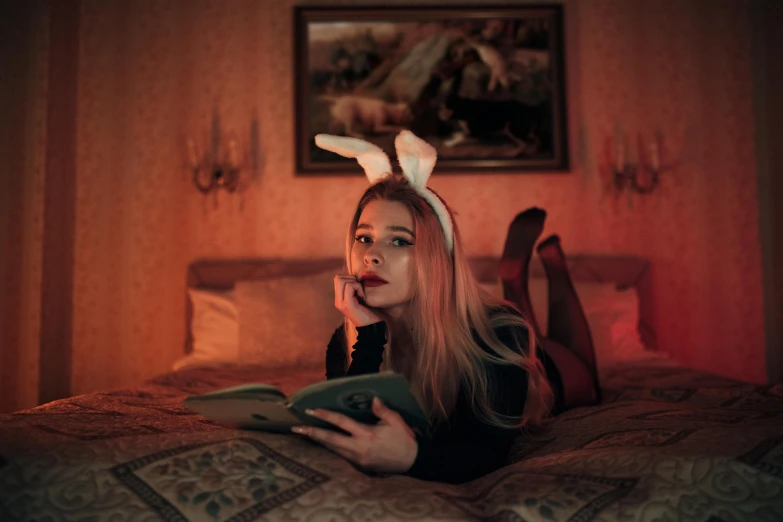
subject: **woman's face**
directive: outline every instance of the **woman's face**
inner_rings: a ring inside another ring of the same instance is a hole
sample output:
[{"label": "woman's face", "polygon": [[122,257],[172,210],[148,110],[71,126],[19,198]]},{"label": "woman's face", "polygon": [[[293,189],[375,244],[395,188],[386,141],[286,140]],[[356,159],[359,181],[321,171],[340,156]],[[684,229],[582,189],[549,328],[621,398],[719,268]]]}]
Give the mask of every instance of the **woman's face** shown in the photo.
[{"label": "woman's face", "polygon": [[[365,207],[359,219],[351,254],[353,273],[363,284],[366,304],[371,307],[384,309],[393,316],[400,316],[413,296],[414,245],[416,240],[413,219],[409,211],[402,203],[382,200],[374,200]],[[362,279],[366,273],[372,273],[386,282],[382,284]]]}]

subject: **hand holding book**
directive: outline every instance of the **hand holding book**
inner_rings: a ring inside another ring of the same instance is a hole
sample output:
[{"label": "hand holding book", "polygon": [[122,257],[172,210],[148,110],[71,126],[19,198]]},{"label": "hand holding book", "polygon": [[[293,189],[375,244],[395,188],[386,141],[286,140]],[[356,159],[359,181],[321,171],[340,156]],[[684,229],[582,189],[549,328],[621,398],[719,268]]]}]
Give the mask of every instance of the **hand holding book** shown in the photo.
[{"label": "hand holding book", "polygon": [[418,445],[413,430],[407,425],[400,414],[384,406],[376,396],[372,402],[372,411],[380,421],[376,425],[369,425],[360,423],[344,415],[326,410],[306,410],[306,413],[331,424],[350,434],[345,435],[329,430],[307,426],[296,426],[292,428],[293,432],[306,436],[322,444],[332,451],[366,469],[378,472],[403,473],[409,470],[417,457]]}]

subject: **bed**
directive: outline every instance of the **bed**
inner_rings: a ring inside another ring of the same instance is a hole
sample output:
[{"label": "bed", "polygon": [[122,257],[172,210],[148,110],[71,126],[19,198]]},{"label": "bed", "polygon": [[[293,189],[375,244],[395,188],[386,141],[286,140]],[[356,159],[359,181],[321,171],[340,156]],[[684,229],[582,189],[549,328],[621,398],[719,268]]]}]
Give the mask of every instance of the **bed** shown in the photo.
[{"label": "bed", "polygon": [[[783,521],[783,386],[744,383],[685,368],[655,351],[649,263],[642,259],[620,256],[571,256],[568,260],[574,281],[635,292],[634,333],[644,340],[645,352],[599,360],[604,401],[598,406],[569,410],[535,431],[520,432],[505,467],[470,483],[455,485],[425,482],[402,476],[368,474],[316,444],[299,437],[223,428],[182,407],[184,397],[246,382],[273,383],[287,393],[324,378],[322,355],[326,340],[317,342],[316,357],[276,363],[197,359],[199,333],[192,326],[197,311],[188,299],[188,334],[177,369],[131,388],[100,391],[57,401],[0,417],[0,521],[44,521],[273,521],[382,520],[603,521],[674,520],[706,522]],[[190,296],[198,291],[228,294],[242,285],[300,281],[341,268],[341,260],[202,260],[189,266],[187,279]],[[483,286],[497,290],[497,259],[475,257],[470,263]],[[541,281],[541,267],[534,264],[531,281]],[[257,332],[237,333],[238,337],[258,339]]]}]

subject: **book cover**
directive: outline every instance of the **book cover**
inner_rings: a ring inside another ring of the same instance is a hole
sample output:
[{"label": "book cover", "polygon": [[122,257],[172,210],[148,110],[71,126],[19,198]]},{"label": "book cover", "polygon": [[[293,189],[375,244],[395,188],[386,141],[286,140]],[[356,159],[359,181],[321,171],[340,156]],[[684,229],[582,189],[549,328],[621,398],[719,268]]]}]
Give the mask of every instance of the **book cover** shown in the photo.
[{"label": "book cover", "polygon": [[341,431],[333,425],[306,414],[305,409],[321,409],[335,411],[365,424],[374,424],[379,421],[372,411],[372,399],[377,396],[385,406],[399,413],[411,428],[426,431],[429,422],[403,375],[393,371],[325,380],[305,387],[288,397],[276,387],[266,384],[245,384],[185,398],[184,406],[201,414],[211,420],[227,427],[289,433],[292,426],[305,425]]}]

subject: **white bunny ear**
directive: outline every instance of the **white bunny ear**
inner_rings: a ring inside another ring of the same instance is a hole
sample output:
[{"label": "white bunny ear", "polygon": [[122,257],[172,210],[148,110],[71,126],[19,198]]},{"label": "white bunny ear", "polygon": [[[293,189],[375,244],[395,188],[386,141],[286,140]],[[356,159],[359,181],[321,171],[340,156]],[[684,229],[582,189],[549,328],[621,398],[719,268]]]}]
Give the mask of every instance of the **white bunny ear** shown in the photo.
[{"label": "white bunny ear", "polygon": [[323,149],[328,150],[349,158],[356,158],[358,163],[364,169],[367,176],[371,183],[372,183],[392,173],[392,168],[389,158],[380,148],[373,144],[366,141],[355,138],[325,134],[319,134],[315,136],[315,142],[317,146]]},{"label": "white bunny ear", "polygon": [[397,153],[399,163],[406,177],[412,185],[420,189],[424,189],[437,161],[437,153],[436,149],[426,142],[407,130],[402,130],[395,139],[395,146]]},{"label": "white bunny ear", "polygon": [[436,213],[443,230],[447,249],[451,253],[453,249],[453,223],[448,210],[444,204],[434,192],[427,188],[427,183],[437,161],[437,152],[435,148],[409,131],[404,129],[395,139],[395,147],[397,152],[398,160],[407,180]]}]

